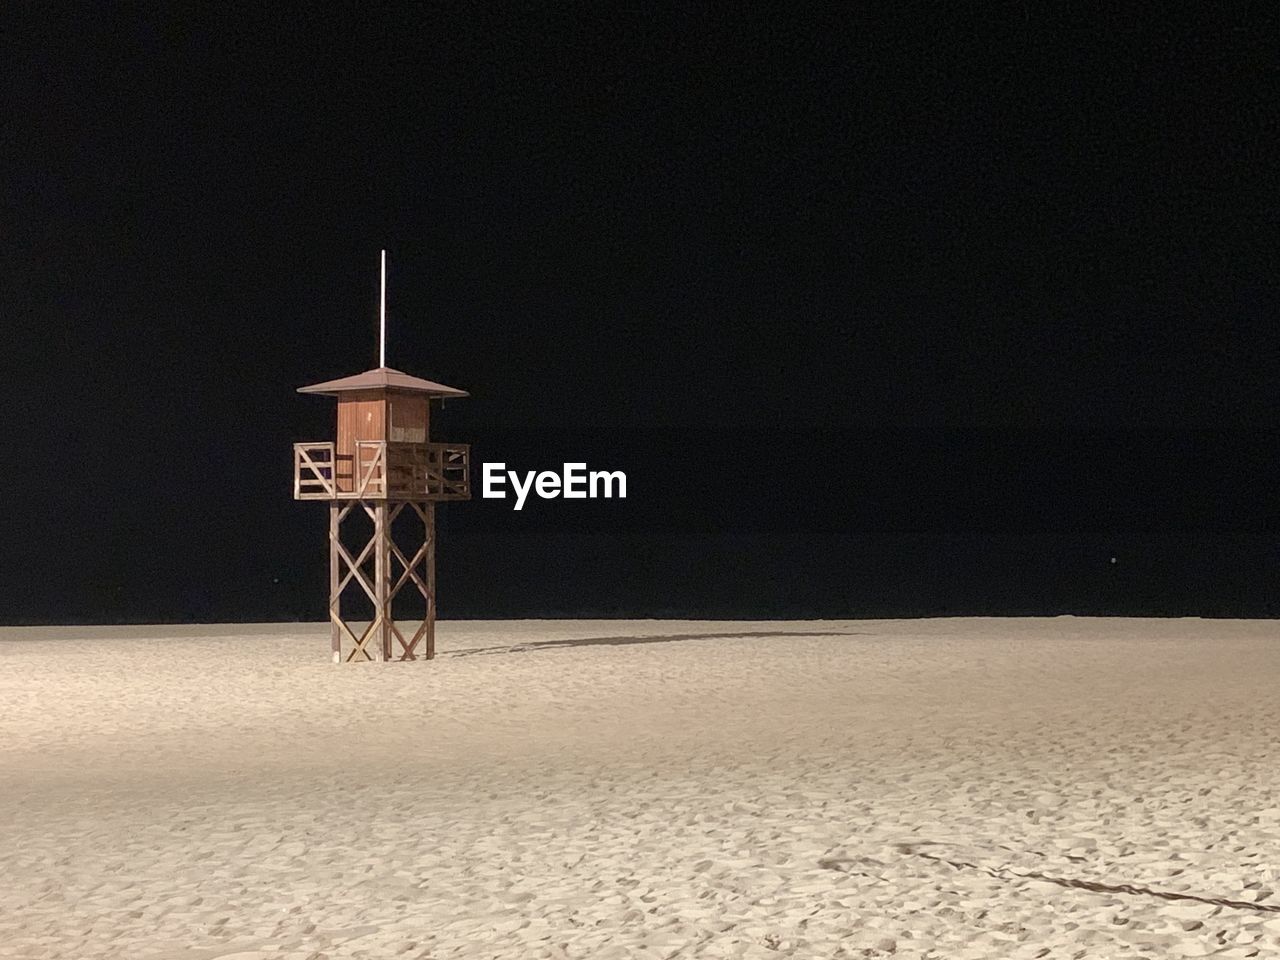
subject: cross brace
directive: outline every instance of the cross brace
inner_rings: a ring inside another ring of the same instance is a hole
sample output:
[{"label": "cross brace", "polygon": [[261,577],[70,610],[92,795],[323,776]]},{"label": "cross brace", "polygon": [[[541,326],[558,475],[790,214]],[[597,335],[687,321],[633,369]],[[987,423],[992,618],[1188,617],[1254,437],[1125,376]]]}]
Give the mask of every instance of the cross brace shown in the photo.
[{"label": "cross brace", "polygon": [[[330,502],[329,542],[330,548],[329,612],[334,662],[434,659],[435,652],[435,508],[432,502],[351,500]],[[342,593],[353,583],[359,586],[374,608],[371,621],[358,633],[343,615]],[[421,522],[421,537],[414,536],[408,554],[393,537],[393,524],[406,508],[411,509]],[[395,600],[403,591],[410,593],[415,589],[423,602],[424,615],[407,622],[403,631],[394,616]],[[344,540],[344,523],[354,510],[362,510],[374,525],[367,539],[349,549]]]}]

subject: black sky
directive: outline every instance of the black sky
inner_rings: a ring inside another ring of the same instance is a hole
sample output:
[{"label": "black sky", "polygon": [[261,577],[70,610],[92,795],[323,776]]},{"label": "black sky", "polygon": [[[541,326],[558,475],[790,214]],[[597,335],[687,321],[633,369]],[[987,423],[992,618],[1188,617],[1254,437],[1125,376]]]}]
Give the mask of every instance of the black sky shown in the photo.
[{"label": "black sky", "polygon": [[1277,337],[1276,18],[1264,5],[1227,3],[1102,18],[1027,3],[802,14],[707,6],[586,5],[512,13],[487,5],[272,10],[234,21],[223,13],[10,15],[0,35],[4,101],[1,311],[12,419],[6,471],[13,496],[0,585],[0,620],[318,617],[324,571],[321,514],[287,499],[289,444],[330,435],[332,407],[293,388],[375,365],[377,249],[390,249],[390,364],[472,391],[441,418],[441,434],[528,470],[578,458],[629,469],[634,493],[624,506],[552,504],[518,517],[490,502],[449,508],[440,561],[444,615],[571,613],[765,615],[954,612],[1277,613]]}]

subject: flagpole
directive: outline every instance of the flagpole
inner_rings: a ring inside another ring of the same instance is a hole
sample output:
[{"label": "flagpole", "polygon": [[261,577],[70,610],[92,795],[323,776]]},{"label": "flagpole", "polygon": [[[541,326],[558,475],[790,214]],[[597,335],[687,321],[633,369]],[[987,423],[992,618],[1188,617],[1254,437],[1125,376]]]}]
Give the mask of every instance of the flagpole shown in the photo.
[{"label": "flagpole", "polygon": [[386,367],[386,252],[384,248],[381,252],[381,281],[380,304],[380,328],[379,351],[379,367]]}]

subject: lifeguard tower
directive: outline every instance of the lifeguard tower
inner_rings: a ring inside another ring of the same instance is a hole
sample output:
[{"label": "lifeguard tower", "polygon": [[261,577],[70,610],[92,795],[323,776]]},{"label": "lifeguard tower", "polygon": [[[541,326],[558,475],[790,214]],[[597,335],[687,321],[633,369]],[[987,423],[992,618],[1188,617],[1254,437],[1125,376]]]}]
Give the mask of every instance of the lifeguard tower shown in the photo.
[{"label": "lifeguard tower", "polygon": [[[469,445],[430,442],[430,408],[433,400],[466,397],[467,392],[388,368],[385,362],[385,251],[382,255],[379,367],[358,374],[298,388],[300,393],[325,395],[337,398],[336,441],[294,443],[294,499],[329,502],[329,610],[333,662],[432,659],[435,653],[434,632],[436,613],[435,552],[435,503],[469,499]],[[356,601],[367,599],[373,610],[367,621],[344,611],[343,596],[354,591]],[[397,605],[403,614],[412,608],[411,620],[396,621]]]}]

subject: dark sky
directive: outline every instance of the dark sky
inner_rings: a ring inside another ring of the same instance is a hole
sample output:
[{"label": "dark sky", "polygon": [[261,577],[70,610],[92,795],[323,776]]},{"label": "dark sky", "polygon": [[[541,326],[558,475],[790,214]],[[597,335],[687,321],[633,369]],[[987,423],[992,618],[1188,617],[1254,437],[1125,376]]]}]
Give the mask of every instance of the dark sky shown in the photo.
[{"label": "dark sky", "polygon": [[570,613],[768,615],[951,612],[1277,613],[1278,311],[1275,16],[1260,4],[1179,5],[1175,13],[1095,17],[1024,3],[798,15],[717,7],[589,4],[515,14],[487,5],[389,7],[340,13],[273,6],[256,20],[206,13],[9,16],[0,35],[4,103],[0,307],[11,423],[0,620],[320,617],[324,571],[322,511],[287,499],[289,444],[330,434],[332,407],[293,388],[375,365],[377,249],[390,250],[390,365],[472,391],[440,419],[441,434],[528,470],[578,458],[630,471],[633,496],[615,509],[559,503],[523,516],[484,502],[448,508],[440,561],[443,615]]}]

